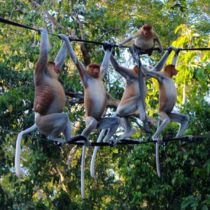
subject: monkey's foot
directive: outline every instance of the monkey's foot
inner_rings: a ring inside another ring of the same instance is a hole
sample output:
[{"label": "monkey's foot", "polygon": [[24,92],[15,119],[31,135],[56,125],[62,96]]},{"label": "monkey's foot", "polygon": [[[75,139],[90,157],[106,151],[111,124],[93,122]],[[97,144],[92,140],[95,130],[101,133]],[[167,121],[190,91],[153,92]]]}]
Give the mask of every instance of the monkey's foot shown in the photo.
[{"label": "monkey's foot", "polygon": [[75,136],[69,139],[64,142],[65,144],[68,143],[74,143],[72,142],[79,143],[84,143],[85,146],[89,146],[90,145],[90,141],[84,136],[82,135],[78,135],[80,136]]},{"label": "monkey's foot", "polygon": [[133,129],[128,130],[130,131],[125,131],[125,133],[123,135],[119,136],[119,140],[126,139],[127,139],[131,136],[136,132],[136,130],[132,128]]},{"label": "monkey's foot", "polygon": [[16,170],[16,174],[18,178],[24,177],[25,174],[23,168],[18,169],[20,170]]},{"label": "monkey's foot", "polygon": [[[188,135],[187,137],[189,138],[186,140],[181,140],[181,146],[184,146],[186,144],[188,144],[186,143],[193,140],[193,135]],[[175,138],[179,138],[183,136],[182,135],[178,135],[178,133],[175,137]]]},{"label": "monkey's foot", "polygon": [[109,144],[113,146],[116,146],[117,144],[120,140],[112,139],[110,141],[109,139]]},{"label": "monkey's foot", "polygon": [[143,130],[147,133],[152,133],[150,128],[150,124],[147,120],[146,122],[144,122]]},{"label": "monkey's foot", "polygon": [[159,144],[163,144],[163,142],[161,138],[157,136],[153,135],[152,138],[152,140]]},{"label": "monkey's foot", "polygon": [[63,143],[66,141],[64,139],[55,137],[50,135],[46,137],[48,138],[47,139],[51,141],[54,141],[58,143]]}]

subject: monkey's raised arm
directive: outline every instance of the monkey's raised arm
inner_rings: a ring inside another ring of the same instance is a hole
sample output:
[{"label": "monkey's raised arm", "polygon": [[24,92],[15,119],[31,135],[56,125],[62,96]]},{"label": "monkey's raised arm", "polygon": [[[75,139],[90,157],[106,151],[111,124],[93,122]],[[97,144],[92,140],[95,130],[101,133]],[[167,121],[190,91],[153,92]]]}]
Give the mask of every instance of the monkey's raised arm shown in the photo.
[{"label": "monkey's raised arm", "polygon": [[134,77],[134,75],[130,72],[132,71],[118,64],[115,58],[111,55],[111,62],[115,70],[120,74],[126,79],[129,79]]},{"label": "monkey's raised arm", "polygon": [[133,39],[136,38],[137,34],[136,34],[129,36],[129,37],[120,43],[119,46],[123,46],[125,44],[129,42]]},{"label": "monkey's raised arm", "polygon": [[162,70],[166,62],[166,61],[170,54],[173,48],[174,50],[174,47],[169,47],[159,61],[152,69],[152,71],[156,71],[157,72]]},{"label": "monkey's raised arm", "polygon": [[175,52],[175,54],[173,58],[172,63],[175,67],[178,59],[178,56],[180,51],[181,50],[177,48],[173,48]]},{"label": "monkey's raised arm", "polygon": [[40,82],[42,79],[43,78],[42,75],[47,68],[48,56],[49,46],[49,42],[47,30],[43,28],[40,28],[39,30],[41,33],[40,50],[39,58],[37,64],[36,63],[35,74],[35,83]]},{"label": "monkey's raised arm", "polygon": [[159,38],[157,34],[155,32],[155,40],[153,41],[157,42],[158,45],[160,50],[159,51],[160,53],[163,52],[163,48]]},{"label": "monkey's raised arm", "polygon": [[142,72],[147,76],[157,79],[159,81],[161,81],[164,77],[165,76],[161,74],[161,73],[153,71],[149,71],[147,68],[142,65],[141,68]]},{"label": "monkey's raised arm", "polygon": [[57,55],[56,56],[54,61],[56,66],[59,70],[60,72],[64,63],[64,61],[67,55],[67,50],[66,45],[67,44],[63,43]]},{"label": "monkey's raised arm", "polygon": [[69,42],[69,37],[63,34],[59,34],[59,37],[63,40],[64,40],[65,43],[68,51],[73,62],[79,71],[80,76],[83,84],[86,88],[87,85],[87,73],[85,67],[78,59],[73,49],[70,40]]},{"label": "monkey's raised arm", "polygon": [[110,60],[110,55],[111,57],[112,50],[111,48],[107,48],[105,51],[105,56],[104,54],[103,60],[100,66],[100,72],[103,79],[104,76],[107,72]]}]

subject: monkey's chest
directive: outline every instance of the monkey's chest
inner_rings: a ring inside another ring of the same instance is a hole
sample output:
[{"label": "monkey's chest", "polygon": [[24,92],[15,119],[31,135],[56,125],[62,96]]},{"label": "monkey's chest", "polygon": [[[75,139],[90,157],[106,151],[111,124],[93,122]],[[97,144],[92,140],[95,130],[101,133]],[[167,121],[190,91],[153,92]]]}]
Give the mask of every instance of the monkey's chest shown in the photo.
[{"label": "monkey's chest", "polygon": [[173,81],[171,80],[167,80],[169,81],[165,81],[160,87],[160,91],[159,96],[160,108],[161,106],[163,110],[167,112],[171,112],[176,102],[177,98],[177,94],[175,85]]},{"label": "monkey's chest", "polygon": [[101,117],[103,113],[106,106],[106,91],[105,89],[102,81],[95,80],[91,80],[91,82],[88,86],[88,87],[85,91],[85,103],[86,115],[91,116],[92,116],[97,119]]},{"label": "monkey's chest", "polygon": [[135,40],[135,45],[140,48],[143,49],[148,49],[153,48],[154,44],[154,39],[151,38],[147,39],[142,37],[140,38],[137,37]]}]

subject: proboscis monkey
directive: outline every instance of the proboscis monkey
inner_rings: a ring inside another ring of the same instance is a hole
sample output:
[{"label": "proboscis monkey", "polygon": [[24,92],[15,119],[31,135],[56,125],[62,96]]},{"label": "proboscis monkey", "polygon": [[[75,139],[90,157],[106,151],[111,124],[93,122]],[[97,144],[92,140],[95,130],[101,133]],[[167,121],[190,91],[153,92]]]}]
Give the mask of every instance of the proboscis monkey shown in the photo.
[{"label": "proboscis monkey", "polygon": [[58,136],[63,133],[66,140],[69,140],[71,136],[71,125],[69,119],[68,114],[63,112],[66,100],[64,90],[62,85],[58,79],[60,73],[66,57],[66,47],[65,42],[61,47],[54,61],[54,62],[48,60],[49,43],[47,30],[43,28],[40,29],[41,36],[40,49],[40,53],[38,61],[35,68],[34,75],[35,95],[34,102],[35,120],[35,124],[29,128],[19,133],[16,144],[15,169],[17,176],[20,176],[22,172],[20,166],[20,156],[21,148],[20,146],[22,135],[30,132],[38,128],[39,132],[44,135],[51,140],[59,140]]},{"label": "proboscis monkey", "polygon": [[[132,69],[127,68],[123,66],[119,65],[115,58],[111,55],[111,62],[115,70],[125,78],[126,82],[126,86],[122,97],[120,101],[116,111],[114,115],[120,117],[122,121],[124,124],[125,131],[123,135],[122,137],[121,135],[121,139],[128,138],[132,135],[134,130],[132,128],[128,119],[130,115],[136,114],[134,115],[140,114],[140,117],[142,121],[146,118],[148,118],[146,114],[145,110],[142,105],[143,104],[145,100],[142,101],[142,97],[140,97],[139,82],[138,76],[139,70],[140,69],[136,66]],[[160,71],[163,67],[172,49],[172,47],[170,47],[164,54],[160,60],[152,69],[152,71]],[[90,172],[91,172],[91,176],[94,177],[95,172],[94,170],[94,166],[97,152],[99,148],[100,147],[95,147],[94,150],[91,161]],[[146,85],[145,83],[147,78],[143,75],[143,91],[142,91],[144,95],[143,98],[145,98],[146,92]],[[103,136],[104,131],[103,130],[99,136]],[[98,138],[98,141],[100,141],[100,138]],[[140,73],[142,73],[141,70]]]},{"label": "proboscis monkey", "polygon": [[132,40],[134,40],[134,46],[142,50],[149,50],[153,48],[157,42],[159,48],[159,52],[162,52],[163,50],[162,45],[158,36],[154,30],[153,29],[152,25],[148,24],[144,24],[136,33],[132,35],[122,42],[121,41],[120,46],[122,46],[128,42]]},{"label": "proboscis monkey", "polygon": [[[179,130],[178,131],[176,135],[176,137],[181,137],[188,125],[189,117],[186,115],[178,113],[173,112],[173,109],[176,103],[177,99],[177,94],[175,84],[172,78],[173,76],[177,75],[178,71],[175,67],[178,57],[179,51],[179,49],[174,48],[175,54],[173,58],[172,64],[168,65],[166,65],[163,71],[164,72],[160,72],[148,71],[146,68],[142,67],[142,71],[147,75],[153,78],[157,79],[157,80],[159,84],[159,113],[161,120],[161,122],[152,138],[154,140],[158,142],[160,140],[160,135],[161,133],[171,121],[174,121],[180,124]],[[158,176],[160,176],[160,172],[159,168],[157,168]],[[158,148],[158,143],[156,145],[156,151]],[[155,161],[159,162],[159,159]],[[159,163],[156,166],[159,167]],[[156,157],[157,159],[157,154],[156,153]]]},{"label": "proboscis monkey", "polygon": [[[158,36],[154,31],[152,25],[148,24],[144,24],[134,35],[132,35],[118,45],[122,46],[126,43],[132,40],[134,40],[134,45],[129,48],[132,55],[139,69],[142,66],[139,55],[146,53],[150,56],[154,47],[156,43],[156,41],[159,46],[159,51],[162,52],[163,50],[161,43]],[[141,110],[141,115],[140,117],[143,122],[144,126],[144,128],[148,133],[149,131],[149,127],[148,122],[145,116],[145,93],[144,88],[145,88],[143,75],[140,71],[136,71],[138,72],[138,85],[140,98],[141,98],[140,102],[139,107]]]},{"label": "proboscis monkey", "polygon": [[[141,100],[140,93],[138,83],[138,78],[139,68],[135,65],[133,69],[129,69],[125,67],[118,64],[116,60],[112,55],[111,57],[111,62],[115,70],[119,73],[125,78],[126,82],[126,86],[122,97],[115,113],[117,116],[125,118],[125,121],[131,115],[137,112],[144,116],[143,117],[143,118],[147,117],[145,110],[139,105],[145,102]],[[163,67],[172,49],[171,46],[164,54],[158,63],[152,68],[151,72],[156,72],[160,71]],[[130,126],[128,126],[123,137],[123,138],[127,138],[130,136],[130,132],[132,135],[132,130]],[[146,85],[145,83],[147,78],[143,75],[143,88],[144,98],[146,94]]]},{"label": "proboscis monkey", "polygon": [[[108,134],[104,137],[104,141],[109,140],[111,136],[115,133],[118,127],[120,120],[118,117],[111,117],[103,118],[104,113],[106,109],[107,103],[107,96],[105,88],[102,80],[107,71],[110,59],[111,51],[111,45],[104,46],[105,54],[101,65],[95,64],[90,64],[86,67],[79,61],[73,49],[70,41],[68,36],[61,34],[58,36],[65,41],[69,54],[73,61],[79,72],[84,89],[84,96],[85,116],[85,120],[86,126],[81,135],[87,136],[95,129],[108,129]],[[84,174],[85,158],[86,148],[87,147],[83,146],[82,154],[81,173],[81,190],[82,198],[85,199],[84,186]]]}]

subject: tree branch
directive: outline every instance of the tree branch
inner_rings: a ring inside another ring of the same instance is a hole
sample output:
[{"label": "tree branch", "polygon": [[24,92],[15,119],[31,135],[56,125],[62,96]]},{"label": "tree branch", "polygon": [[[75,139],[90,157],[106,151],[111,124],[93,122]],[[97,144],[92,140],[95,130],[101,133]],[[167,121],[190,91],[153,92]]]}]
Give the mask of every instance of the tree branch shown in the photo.
[{"label": "tree branch", "polygon": [[[89,51],[87,50],[86,43],[82,42],[80,44],[80,48],[82,53],[85,66],[89,65],[91,62]],[[78,16],[79,15],[75,13],[72,17],[78,24],[79,26],[81,37],[81,39],[85,40],[86,37],[85,34],[84,30],[83,25]]]}]

